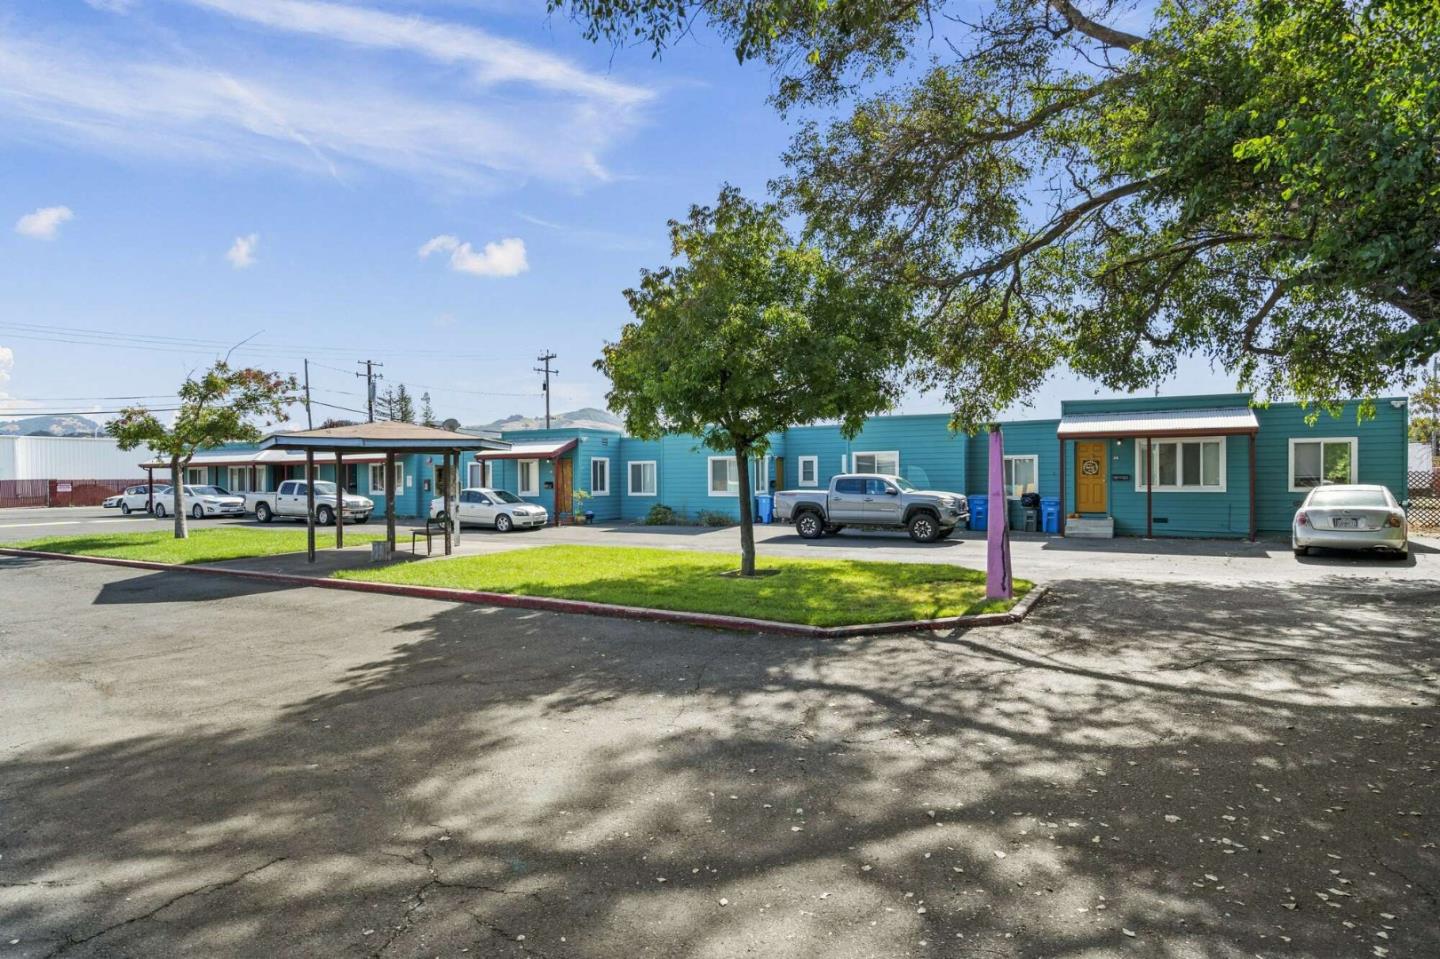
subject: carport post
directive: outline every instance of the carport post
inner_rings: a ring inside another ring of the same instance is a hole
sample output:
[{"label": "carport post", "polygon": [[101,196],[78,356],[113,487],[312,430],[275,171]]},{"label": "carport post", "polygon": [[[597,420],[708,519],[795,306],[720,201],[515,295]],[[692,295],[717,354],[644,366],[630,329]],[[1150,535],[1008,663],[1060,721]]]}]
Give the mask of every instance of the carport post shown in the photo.
[{"label": "carport post", "polygon": [[453,542],[456,547],[460,546],[461,536],[461,524],[458,514],[459,492],[462,487],[459,471],[463,454],[462,450],[454,450],[452,454],[453,463],[452,484],[452,495],[455,501],[457,509],[457,514],[454,520],[453,535]]},{"label": "carport post", "polygon": [[343,548],[344,506],[345,492],[342,453],[337,449],[335,453],[336,496],[335,520],[336,526],[336,541],[335,545],[337,549]]},{"label": "carport post", "polygon": [[445,528],[444,549],[445,555],[450,555],[452,551],[452,528],[455,522],[455,505],[452,500],[453,476],[453,470],[451,466],[451,455],[449,451],[445,451],[442,456],[444,474],[443,505],[445,516]]},{"label": "carport post", "polygon": [[314,452],[310,449],[306,449],[306,460],[307,520],[307,546],[308,554],[307,561],[313,564],[316,560],[315,511],[315,498],[314,489],[315,481]]},{"label": "carport post", "polygon": [[154,471],[153,467],[147,467],[147,484],[148,506],[148,512],[153,515],[154,507]]},{"label": "carport post", "polygon": [[395,455],[393,451],[387,451],[384,469],[385,477],[386,505],[386,534],[389,554],[393,556],[396,547],[395,532]]}]

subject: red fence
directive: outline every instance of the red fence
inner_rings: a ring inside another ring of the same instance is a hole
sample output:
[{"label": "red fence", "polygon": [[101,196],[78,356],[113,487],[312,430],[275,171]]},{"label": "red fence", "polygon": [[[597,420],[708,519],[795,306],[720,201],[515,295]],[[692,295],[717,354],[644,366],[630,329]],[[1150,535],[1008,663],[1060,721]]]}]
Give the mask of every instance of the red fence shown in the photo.
[{"label": "red fence", "polygon": [[15,507],[43,507],[98,506],[105,499],[131,486],[145,483],[144,479],[86,479],[82,480],[18,480],[0,481],[0,508]]}]

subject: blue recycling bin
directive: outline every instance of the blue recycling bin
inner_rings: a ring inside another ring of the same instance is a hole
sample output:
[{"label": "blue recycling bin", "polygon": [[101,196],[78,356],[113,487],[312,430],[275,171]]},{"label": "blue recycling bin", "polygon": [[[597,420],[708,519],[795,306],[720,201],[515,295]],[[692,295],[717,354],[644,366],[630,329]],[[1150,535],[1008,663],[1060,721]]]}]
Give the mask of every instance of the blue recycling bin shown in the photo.
[{"label": "blue recycling bin", "polygon": [[967,498],[970,511],[969,530],[985,531],[988,525],[989,499],[988,494],[972,494]]},{"label": "blue recycling bin", "polygon": [[759,522],[765,524],[771,524],[774,520],[774,497],[770,494],[761,494],[756,496],[756,515]]},{"label": "blue recycling bin", "polygon": [[1059,534],[1060,511],[1059,497],[1041,497],[1041,529],[1048,534]]}]

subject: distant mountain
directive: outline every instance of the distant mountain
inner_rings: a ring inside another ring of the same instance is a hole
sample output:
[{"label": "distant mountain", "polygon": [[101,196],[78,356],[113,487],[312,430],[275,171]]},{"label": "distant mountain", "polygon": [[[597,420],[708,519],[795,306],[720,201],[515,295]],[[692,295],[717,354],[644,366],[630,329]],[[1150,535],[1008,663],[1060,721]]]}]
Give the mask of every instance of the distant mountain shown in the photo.
[{"label": "distant mountain", "polygon": [[[551,429],[575,428],[584,428],[606,430],[617,432],[623,431],[623,425],[619,418],[604,410],[588,407],[551,415]],[[502,432],[546,428],[543,415],[538,417],[516,414],[490,423],[468,427],[467,429]]]},{"label": "distant mountain", "polygon": [[0,421],[0,436],[21,435],[81,436],[105,435],[99,424],[85,416],[71,415],[56,416],[44,415],[11,420]]}]

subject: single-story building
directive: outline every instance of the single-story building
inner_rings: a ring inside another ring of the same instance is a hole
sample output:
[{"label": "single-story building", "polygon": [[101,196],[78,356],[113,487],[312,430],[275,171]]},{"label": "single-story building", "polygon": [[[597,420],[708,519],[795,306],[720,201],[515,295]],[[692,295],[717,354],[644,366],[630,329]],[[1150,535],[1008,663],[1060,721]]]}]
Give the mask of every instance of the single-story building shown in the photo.
[{"label": "single-story building", "polygon": [[[1406,498],[1408,403],[1403,397],[1379,399],[1372,418],[1360,419],[1358,401],[1347,402],[1336,418],[1322,412],[1312,424],[1307,409],[1291,402],[1253,407],[1250,393],[1064,401],[1060,418],[1003,422],[1006,483],[1014,522],[1023,493],[1060,500],[1072,531],[1096,528],[1119,535],[1238,537],[1288,530],[1294,510],[1312,486],[1330,482],[1383,483],[1402,501]],[[588,509],[599,520],[640,520],[658,503],[692,518],[703,510],[738,517],[738,478],[733,457],[707,450],[690,436],[645,440],[597,429],[504,431],[510,449],[466,455],[464,485],[501,487],[561,515]],[[920,486],[985,496],[988,459],[986,437],[951,432],[946,414],[874,416],[854,439],[845,439],[836,425],[806,425],[772,437],[770,451],[751,465],[754,491],[825,486],[834,474],[853,471],[895,473]],[[196,456],[189,479],[242,489],[269,489],[304,468],[281,454],[233,448]],[[434,463],[419,455],[403,461],[396,512],[423,515],[434,492]],[[375,464],[347,464],[346,488],[384,500],[383,477]]]}]

